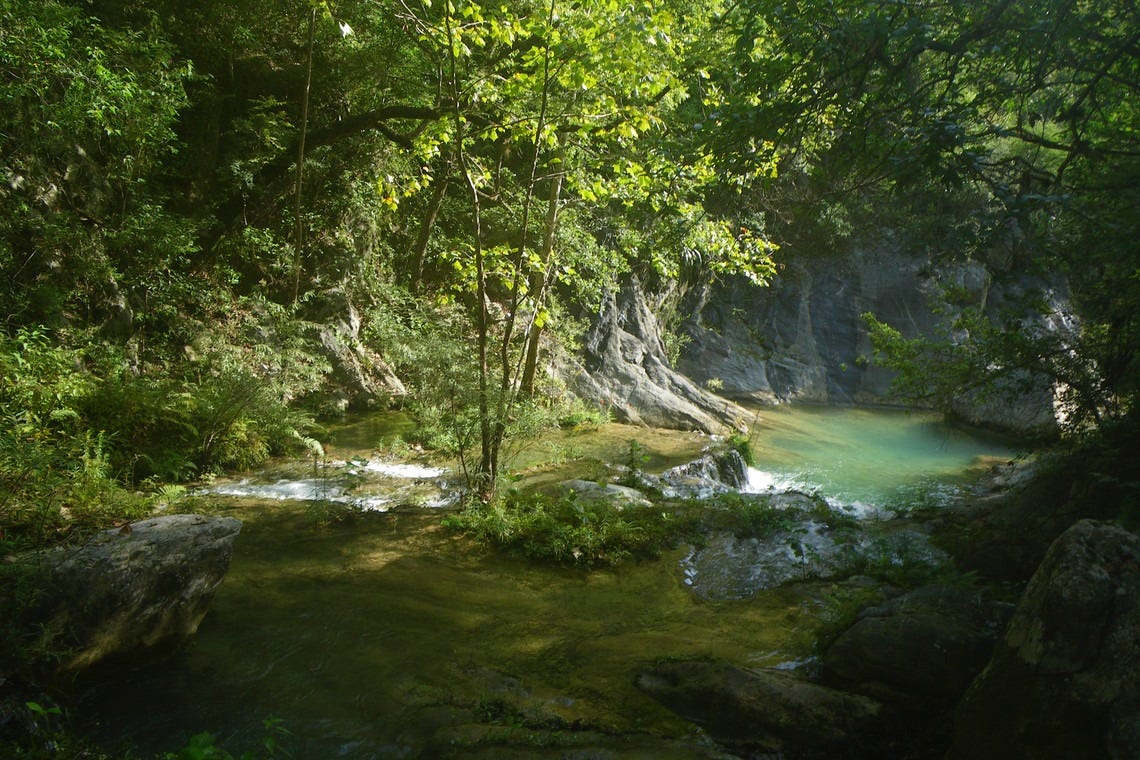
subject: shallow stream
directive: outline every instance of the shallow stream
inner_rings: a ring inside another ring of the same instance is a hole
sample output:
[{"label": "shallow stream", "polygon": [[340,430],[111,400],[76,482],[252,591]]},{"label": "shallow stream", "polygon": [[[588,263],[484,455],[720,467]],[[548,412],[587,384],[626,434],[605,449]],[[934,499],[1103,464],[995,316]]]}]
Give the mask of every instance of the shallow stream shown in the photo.
[{"label": "shallow stream", "polygon": [[[235,516],[244,521],[230,572],[192,646],[171,663],[124,673],[119,681],[89,687],[79,709],[92,736],[111,746],[130,747],[142,758],[181,748],[190,735],[208,730],[234,755],[260,745],[265,719],[276,718],[292,733],[280,741],[297,758],[384,758],[435,757],[485,745],[496,736],[516,745],[540,741],[527,730],[543,724],[606,746],[643,748],[637,757],[697,756],[666,748],[694,746],[693,728],[633,688],[634,674],[661,658],[706,656],[754,666],[785,666],[807,655],[820,599],[803,587],[765,590],[748,599],[712,601],[691,593],[681,569],[684,547],[658,560],[591,572],[542,566],[490,553],[441,528],[438,505],[447,504],[445,476],[433,470],[389,470],[363,487],[373,448],[400,420],[372,418],[344,427],[332,437],[331,455],[357,464],[351,488],[304,463],[287,465],[252,478],[218,482],[184,508]],[[879,504],[913,488],[930,489],[960,480],[1014,454],[1008,447],[943,427],[930,415],[879,410],[764,409],[754,441],[758,457],[754,486],[794,483],[848,503]],[[707,438],[612,425],[589,433],[568,433],[530,444],[517,464],[534,481],[606,470],[603,462],[622,463],[632,439],[649,455],[648,469],[660,469],[698,456]],[[363,506],[346,519],[318,528],[324,495]],[[542,459],[560,464],[554,469],[537,467]]]}]

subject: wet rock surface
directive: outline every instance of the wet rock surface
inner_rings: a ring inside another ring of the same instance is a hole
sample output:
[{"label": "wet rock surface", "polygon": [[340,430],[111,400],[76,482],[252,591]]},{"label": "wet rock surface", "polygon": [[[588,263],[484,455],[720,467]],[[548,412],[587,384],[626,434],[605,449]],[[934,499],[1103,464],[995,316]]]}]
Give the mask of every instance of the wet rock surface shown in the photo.
[{"label": "wet rock surface", "polygon": [[729,450],[720,454],[707,454],[692,462],[668,470],[659,477],[666,496],[689,495],[699,498],[742,489],[747,483],[747,467],[741,455],[736,450]]}]

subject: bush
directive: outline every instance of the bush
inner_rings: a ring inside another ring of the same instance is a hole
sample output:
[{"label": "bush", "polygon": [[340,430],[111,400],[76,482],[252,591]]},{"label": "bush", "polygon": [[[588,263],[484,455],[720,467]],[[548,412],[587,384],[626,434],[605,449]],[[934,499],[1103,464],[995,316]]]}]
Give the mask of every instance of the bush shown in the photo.
[{"label": "bush", "polygon": [[476,505],[444,519],[445,526],[465,533],[485,543],[506,548],[529,558],[586,566],[615,565],[629,558],[658,556],[661,550],[670,545],[685,531],[688,522],[653,507],[625,507],[620,510],[607,503],[578,500],[573,494],[556,500],[539,494],[512,493],[489,505]]},{"label": "bush", "polygon": [[0,342],[0,369],[3,373],[3,384],[0,388],[0,547],[5,553],[26,547],[62,541],[122,519],[146,514],[146,500],[122,488],[113,476],[107,436],[84,426],[78,410],[94,381],[82,371],[82,354],[53,344],[42,330],[22,330],[13,338]]},{"label": "bush", "polygon": [[740,455],[742,460],[747,467],[755,467],[756,463],[756,459],[752,443],[752,439],[749,433],[736,432],[728,440],[729,447]]}]

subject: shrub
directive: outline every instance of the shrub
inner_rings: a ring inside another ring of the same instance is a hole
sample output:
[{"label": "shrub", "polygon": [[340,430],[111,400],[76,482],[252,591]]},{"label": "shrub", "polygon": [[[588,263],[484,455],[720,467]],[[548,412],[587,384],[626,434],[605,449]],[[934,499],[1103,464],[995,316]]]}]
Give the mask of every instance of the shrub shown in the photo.
[{"label": "shrub", "polygon": [[753,467],[757,464],[752,442],[751,434],[747,433],[738,432],[729,437],[728,443],[729,447],[737,452],[746,466]]},{"label": "shrub", "polygon": [[4,372],[0,392],[0,547],[6,552],[40,544],[61,541],[118,520],[145,514],[146,500],[123,489],[113,477],[106,436],[83,425],[78,410],[94,381],[81,370],[83,357],[79,352],[52,344],[43,330],[22,330],[13,338],[0,342],[0,371]]},{"label": "shrub", "polygon": [[529,558],[586,566],[599,564],[615,565],[629,558],[657,556],[662,549],[672,544],[689,523],[657,508],[628,506],[619,510],[606,502],[580,500],[573,494],[555,499],[538,494],[512,492],[490,505],[475,505],[462,512],[446,517],[443,522],[449,528],[461,531],[483,542],[505,548]]}]

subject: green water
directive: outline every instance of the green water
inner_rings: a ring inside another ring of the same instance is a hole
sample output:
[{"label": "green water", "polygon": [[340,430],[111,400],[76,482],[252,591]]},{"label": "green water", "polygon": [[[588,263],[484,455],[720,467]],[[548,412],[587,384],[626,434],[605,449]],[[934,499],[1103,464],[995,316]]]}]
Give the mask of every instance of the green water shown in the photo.
[{"label": "green water", "polygon": [[[292,733],[282,741],[297,758],[384,758],[437,757],[501,739],[540,758],[548,752],[528,749],[534,725],[546,728],[543,741],[592,741],[592,746],[643,747],[638,757],[687,757],[693,729],[632,687],[636,672],[663,657],[714,657],[745,665],[773,665],[806,655],[819,601],[801,591],[777,588],[740,601],[709,602],[687,591],[679,567],[684,548],[660,560],[593,572],[533,565],[489,553],[440,528],[438,511],[370,512],[327,527],[315,527],[310,503],[211,496],[190,505],[196,510],[236,516],[244,521],[229,573],[191,647],[171,663],[124,673],[118,682],[90,687],[78,709],[92,735],[109,746],[132,747],[142,758],[179,748],[190,735],[209,730],[234,754],[257,747],[265,718],[278,717]],[[763,412],[754,441],[762,470],[804,474],[846,495],[934,476],[952,478],[1008,452],[946,430],[927,417],[876,410],[775,409]],[[659,469],[696,456],[708,440],[694,435],[608,426],[592,432],[561,434],[523,446],[517,463],[534,483],[623,461],[631,438],[649,453],[649,467]],[[369,419],[335,432],[334,452],[365,455],[385,422]]]},{"label": "green water", "polygon": [[752,433],[757,485],[766,483],[818,492],[833,501],[871,505],[904,505],[909,501],[952,495],[957,487],[970,481],[994,466],[1015,457],[1019,451],[1008,441],[946,424],[939,415],[930,412],[893,409],[797,406],[760,409]]},{"label": "green water", "polygon": [[659,561],[595,573],[535,566],[487,554],[440,529],[437,514],[369,514],[354,521],[315,532],[302,505],[250,502],[214,507],[245,520],[230,572],[190,650],[168,666],[140,671],[123,683],[93,692],[83,710],[97,714],[97,736],[151,752],[174,749],[191,734],[210,729],[230,751],[257,746],[261,719],[277,716],[293,733],[286,743],[298,758],[438,757],[438,749],[481,722],[479,706],[503,702],[543,723],[586,728],[608,734],[685,737],[691,729],[632,687],[634,674],[660,656],[709,656],[747,663],[772,664],[801,655],[805,644],[800,622],[810,604],[791,592],[777,591],[746,603],[712,604],[693,598],[679,581],[678,554]]}]

